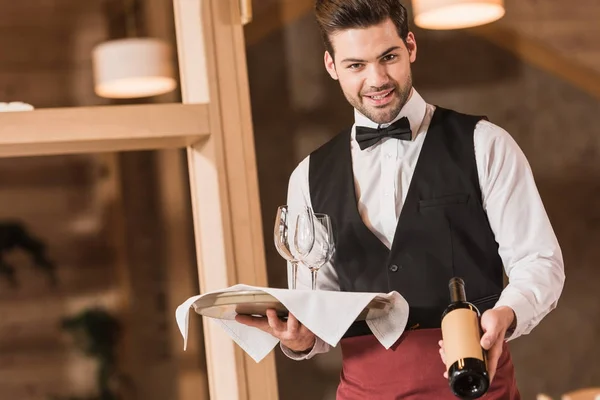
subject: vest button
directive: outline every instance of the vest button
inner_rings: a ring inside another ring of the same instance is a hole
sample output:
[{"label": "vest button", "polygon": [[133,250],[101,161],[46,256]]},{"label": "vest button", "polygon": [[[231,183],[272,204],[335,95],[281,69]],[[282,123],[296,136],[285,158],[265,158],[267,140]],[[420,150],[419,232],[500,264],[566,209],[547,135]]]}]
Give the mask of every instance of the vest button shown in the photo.
[{"label": "vest button", "polygon": [[397,265],[393,264],[389,266],[389,270],[392,272],[396,272],[400,269],[399,268]]}]

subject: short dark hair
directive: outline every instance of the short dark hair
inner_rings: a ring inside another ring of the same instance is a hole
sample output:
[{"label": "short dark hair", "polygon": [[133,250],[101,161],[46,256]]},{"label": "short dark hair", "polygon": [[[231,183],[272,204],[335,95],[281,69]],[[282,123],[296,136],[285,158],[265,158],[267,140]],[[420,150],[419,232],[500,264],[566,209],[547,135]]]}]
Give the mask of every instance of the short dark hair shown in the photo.
[{"label": "short dark hair", "polygon": [[335,33],[342,30],[360,28],[366,28],[384,22],[387,18],[391,19],[397,28],[398,34],[403,41],[406,41],[409,31],[407,9],[401,4],[400,0],[316,0],[315,7],[315,11],[317,22],[320,28],[324,43],[327,51],[333,56],[334,52],[333,47],[331,43],[330,36]]}]

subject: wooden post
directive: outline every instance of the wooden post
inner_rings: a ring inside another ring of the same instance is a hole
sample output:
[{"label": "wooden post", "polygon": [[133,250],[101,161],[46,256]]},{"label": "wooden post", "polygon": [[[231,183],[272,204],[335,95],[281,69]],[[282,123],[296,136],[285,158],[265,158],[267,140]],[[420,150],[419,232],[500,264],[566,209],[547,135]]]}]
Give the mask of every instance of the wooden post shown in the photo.
[{"label": "wooden post", "polygon": [[[188,148],[188,158],[199,276],[201,292],[219,289],[238,283],[267,286],[267,281],[251,115],[243,33],[238,0],[174,0],[183,103],[200,103],[209,101],[210,137]],[[278,398],[274,355],[270,354],[258,365],[248,356],[212,321],[205,321],[204,330],[211,399],[240,399],[265,400]],[[198,82],[204,82],[207,86],[201,87]]]}]

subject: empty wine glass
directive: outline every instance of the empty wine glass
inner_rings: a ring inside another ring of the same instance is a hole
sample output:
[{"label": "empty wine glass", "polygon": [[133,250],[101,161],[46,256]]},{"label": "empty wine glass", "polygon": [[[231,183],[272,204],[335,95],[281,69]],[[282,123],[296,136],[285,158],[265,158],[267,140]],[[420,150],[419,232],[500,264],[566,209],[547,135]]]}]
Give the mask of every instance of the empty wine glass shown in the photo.
[{"label": "empty wine glass", "polygon": [[327,214],[317,213],[313,213],[314,237],[314,242],[308,254],[301,258],[302,263],[308,267],[311,272],[312,284],[312,290],[316,290],[317,286],[317,275],[320,268],[331,260],[335,248],[331,220]]},{"label": "empty wine glass", "polygon": [[302,211],[297,215],[296,224],[294,231],[294,247],[296,259],[301,261],[309,254],[313,247],[315,239],[315,234],[314,215],[312,209],[308,207],[303,207]]},{"label": "empty wine glass", "polygon": [[[296,225],[300,222],[302,226],[301,228],[291,226],[293,219],[290,215],[288,205],[278,206],[274,229],[274,243],[277,251],[286,261],[290,262],[292,269],[291,289],[296,289],[298,262],[311,251],[314,241],[314,226],[312,209],[308,207],[303,207],[296,220]],[[290,237],[290,233],[293,233],[293,238]],[[294,244],[293,248],[290,243]]]}]

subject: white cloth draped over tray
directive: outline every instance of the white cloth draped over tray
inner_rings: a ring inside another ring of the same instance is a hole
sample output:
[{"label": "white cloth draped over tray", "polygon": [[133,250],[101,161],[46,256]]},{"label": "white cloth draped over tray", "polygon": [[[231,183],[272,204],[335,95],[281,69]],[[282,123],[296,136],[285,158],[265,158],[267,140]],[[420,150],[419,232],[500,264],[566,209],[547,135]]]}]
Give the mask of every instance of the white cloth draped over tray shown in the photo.
[{"label": "white cloth draped over tray", "polygon": [[[305,326],[317,336],[330,345],[335,347],[349,327],[372,300],[377,297],[387,299],[391,304],[389,311],[385,316],[369,312],[366,317],[366,322],[374,335],[385,348],[389,349],[400,337],[406,326],[409,309],[406,301],[399,293],[394,291],[387,294],[329,291],[295,290],[260,287],[239,284],[228,288],[192,297],[180,305],[176,311],[176,320],[184,341],[184,350],[187,346],[189,316],[190,310],[199,299],[223,293],[253,290],[258,290],[269,294],[279,301]],[[236,343],[258,363],[279,343],[278,339],[263,331],[236,322],[232,314],[221,319],[209,318],[215,323],[219,324]]]}]

